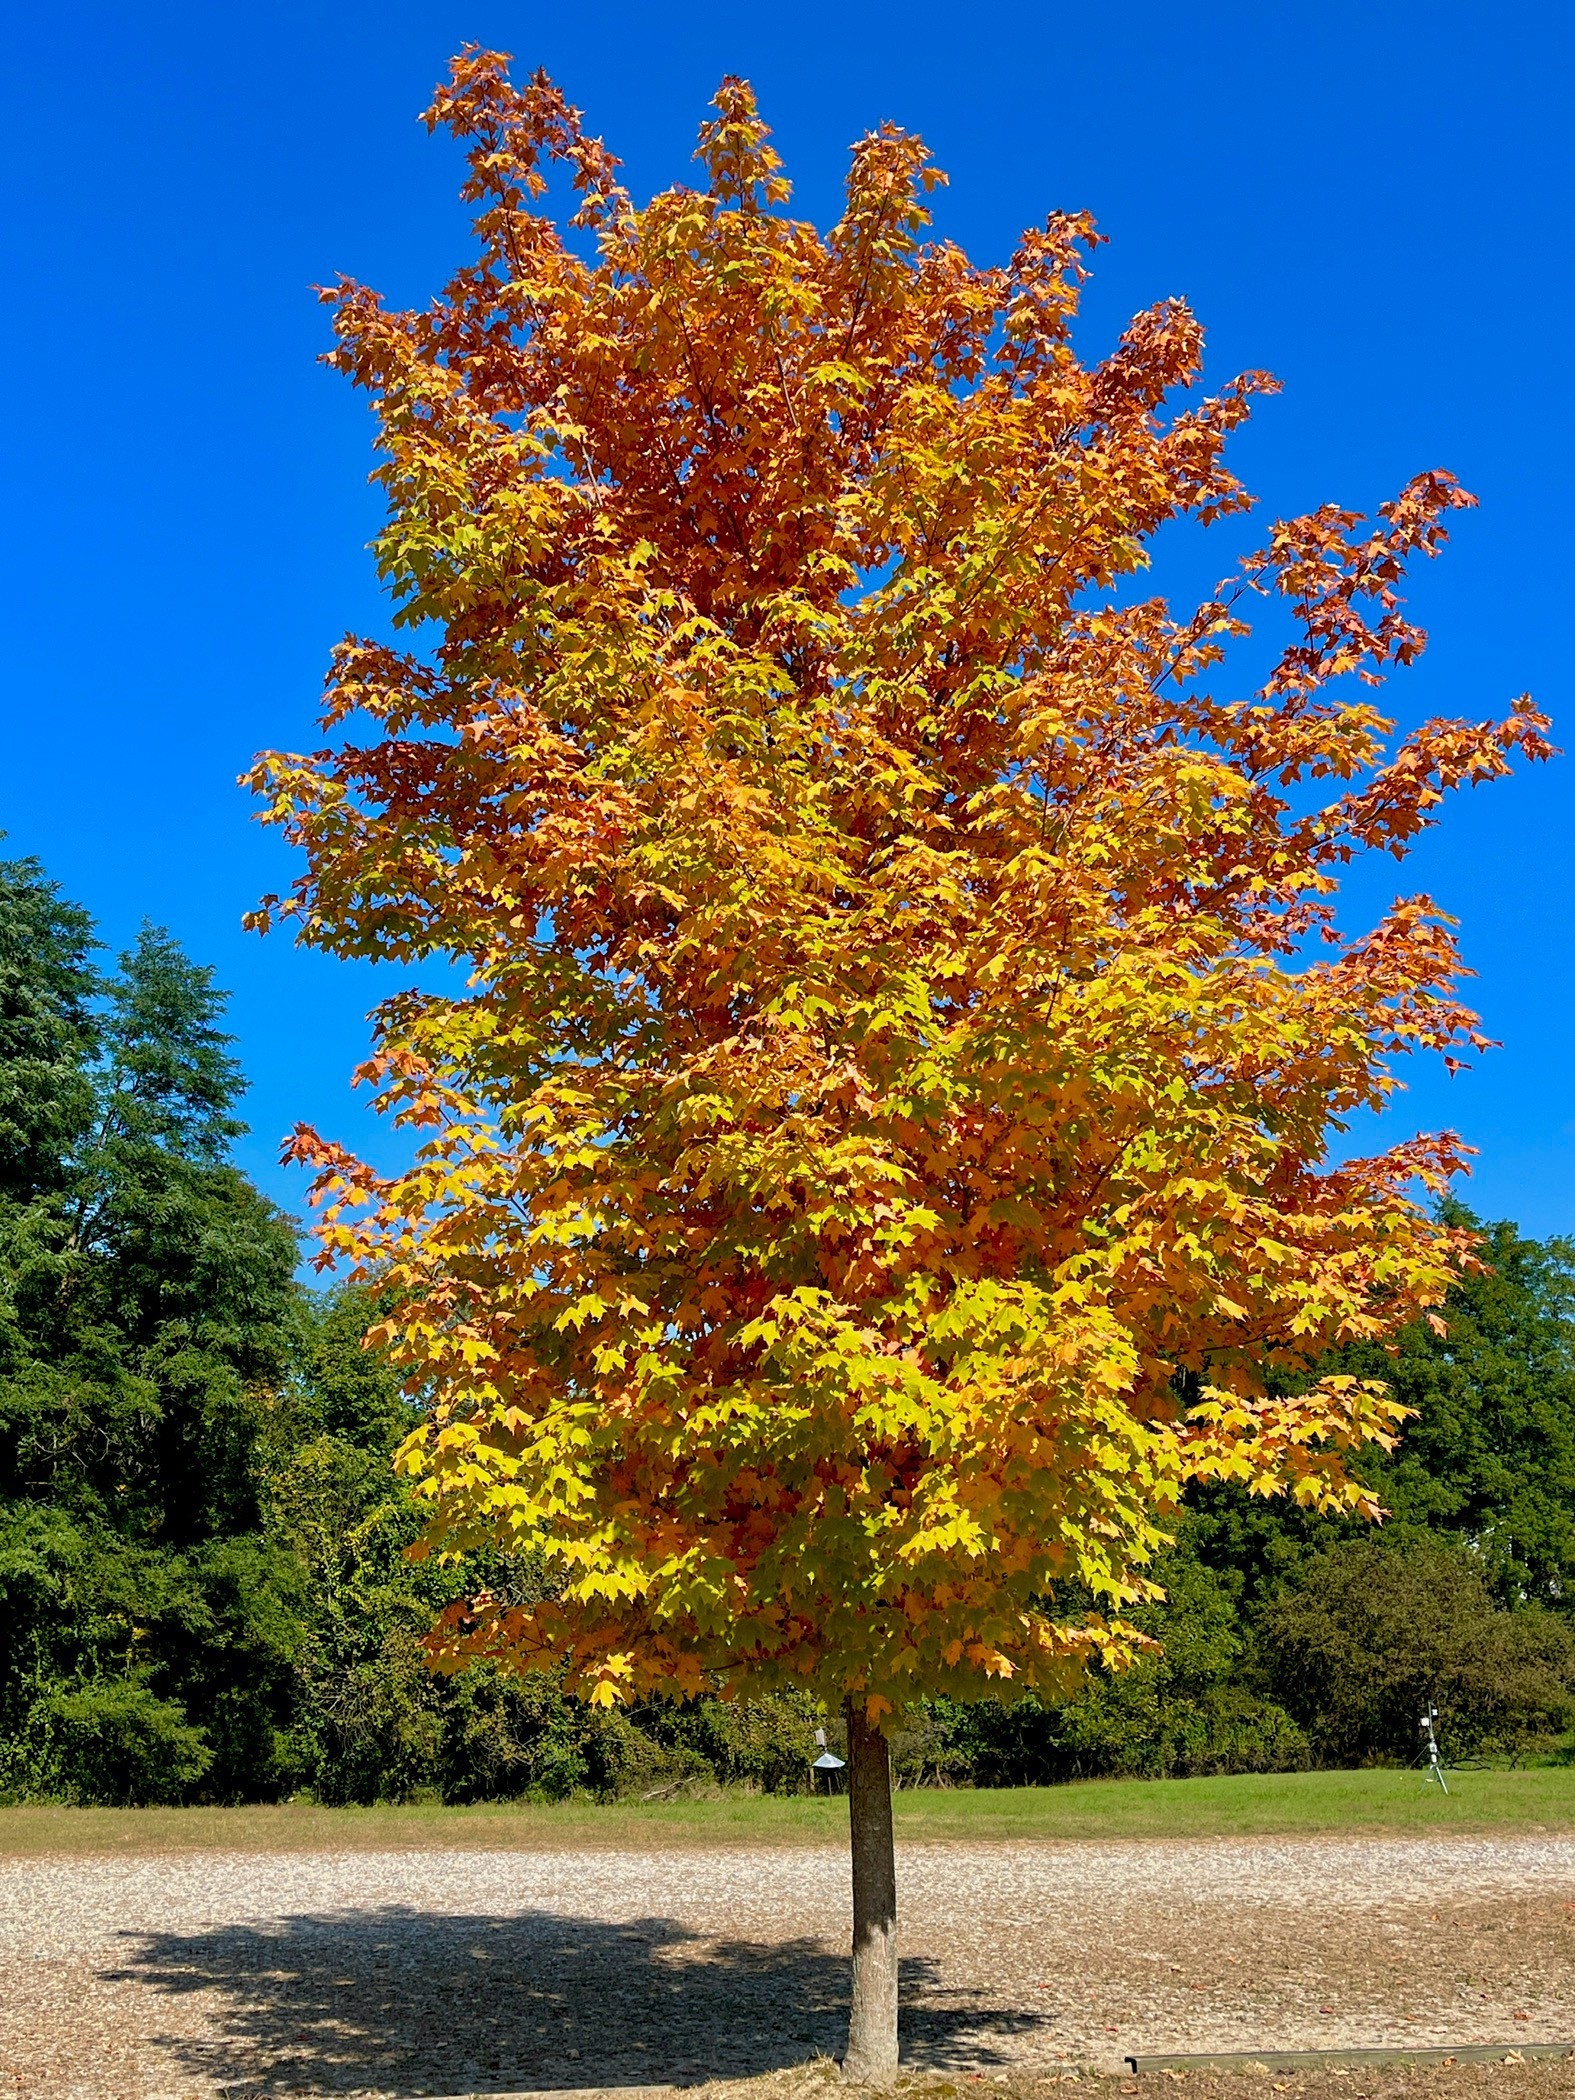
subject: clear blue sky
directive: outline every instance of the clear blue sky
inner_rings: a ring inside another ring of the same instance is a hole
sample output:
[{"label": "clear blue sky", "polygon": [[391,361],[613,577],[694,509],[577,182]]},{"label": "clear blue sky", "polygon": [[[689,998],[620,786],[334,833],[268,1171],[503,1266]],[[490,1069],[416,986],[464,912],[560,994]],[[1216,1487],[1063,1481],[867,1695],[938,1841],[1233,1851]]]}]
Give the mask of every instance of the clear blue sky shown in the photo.
[{"label": "clear blue sky", "polygon": [[[1538,0],[1495,10],[1476,0],[1249,0],[994,8],[804,0],[777,7],[270,0],[268,5],[17,3],[4,37],[5,500],[0,506],[7,638],[0,823],[123,943],[148,914],[219,968],[253,1084],[245,1164],[293,1210],[301,1184],[274,1164],[279,1138],[298,1117],[393,1158],[346,1090],[382,978],[241,933],[241,912],[291,873],[284,850],[254,827],[234,777],[258,746],[304,744],[331,641],[384,618],[364,544],[376,525],[365,407],[314,362],[326,332],[308,286],[345,270],[400,301],[424,300],[464,252],[453,156],[414,121],[452,48],[479,40],[549,67],[646,192],[686,177],[696,124],[721,73],[752,77],[809,215],[832,212],[849,141],[887,116],[922,132],[951,176],[939,227],[988,261],[1051,207],[1091,207],[1110,237],[1087,308],[1084,348],[1096,354],[1139,306],[1182,293],[1208,326],[1212,377],[1264,365],[1284,381],[1236,454],[1270,514],[1333,498],[1369,507],[1423,466],[1450,466],[1483,500],[1411,597],[1434,642],[1424,665],[1388,688],[1398,713],[1491,712],[1530,687],[1574,744],[1566,690],[1571,474],[1569,47],[1566,9]],[[1575,757],[1457,801],[1413,862],[1361,877],[1359,905],[1424,885],[1462,918],[1477,1000],[1502,1047],[1463,1079],[1418,1071],[1394,1128],[1452,1124],[1482,1149],[1470,1201],[1539,1233],[1575,1230],[1575,1104],[1570,1083]]]}]

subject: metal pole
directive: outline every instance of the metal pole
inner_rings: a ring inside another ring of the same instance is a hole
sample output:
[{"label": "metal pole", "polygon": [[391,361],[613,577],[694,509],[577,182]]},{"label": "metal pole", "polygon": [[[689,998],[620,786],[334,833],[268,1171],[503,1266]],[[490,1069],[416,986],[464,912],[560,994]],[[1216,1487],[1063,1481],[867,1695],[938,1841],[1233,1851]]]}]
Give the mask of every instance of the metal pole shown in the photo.
[{"label": "metal pole", "polygon": [[1424,1780],[1425,1785],[1436,1781],[1445,1796],[1449,1793],[1440,1752],[1438,1733],[1439,1714],[1436,1705],[1430,1701],[1420,1720],[1419,1726],[1423,1739],[1423,1746],[1427,1759],[1427,1769]]}]

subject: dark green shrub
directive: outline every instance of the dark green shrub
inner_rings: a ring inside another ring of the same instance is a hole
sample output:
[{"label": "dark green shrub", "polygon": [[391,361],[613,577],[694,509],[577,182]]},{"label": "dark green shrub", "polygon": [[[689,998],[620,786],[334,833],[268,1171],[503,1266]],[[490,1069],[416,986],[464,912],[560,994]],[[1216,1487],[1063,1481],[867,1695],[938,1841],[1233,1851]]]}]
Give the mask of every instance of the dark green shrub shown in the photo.
[{"label": "dark green shrub", "polygon": [[144,1683],[124,1678],[47,1691],[33,1707],[28,1721],[33,1760],[43,1784],[40,1789],[86,1805],[137,1806],[177,1802],[204,1776],[213,1758],[202,1732],[190,1725],[180,1704],[157,1698]]},{"label": "dark green shrub", "polygon": [[1154,1570],[1167,1591],[1165,1602],[1139,1608],[1132,1617],[1162,1648],[1122,1672],[1095,1671],[1077,1691],[1059,1704],[1028,1697],[1012,1704],[934,1708],[946,1731],[946,1760],[982,1786],[1048,1784],[1075,1778],[1131,1776],[1166,1777],[1228,1772],[1300,1769],[1311,1761],[1307,1736],[1287,1712],[1251,1682],[1252,1646],[1233,1582],[1198,1561],[1184,1531],[1181,1543]]},{"label": "dark green shrub", "polygon": [[1237,1686],[1217,1685],[1198,1696],[1167,1686],[1165,1664],[1145,1662],[1120,1675],[1095,1677],[1085,1695],[1060,1712],[1058,1735],[1064,1759],[1074,1777],[1117,1776],[1160,1778],[1305,1769],[1311,1761],[1307,1735],[1281,1707]]},{"label": "dark green shrub", "polygon": [[632,1727],[627,1717],[564,1700],[553,1676],[508,1677],[483,1664],[440,1682],[441,1739],[435,1774],[445,1800],[459,1803],[504,1798],[561,1799],[580,1792],[601,1796],[636,1789],[644,1773],[668,1776],[668,1764],[653,1745]]},{"label": "dark green shrub", "polygon": [[1452,1755],[1519,1755],[1544,1746],[1575,1720],[1575,1638],[1565,1621],[1538,1605],[1509,1611],[1496,1604],[1469,1547],[1440,1539],[1393,1546],[1379,1538],[1343,1541],[1313,1556],[1264,1616],[1267,1661],[1279,1699],[1302,1724],[1320,1762],[1331,1764],[1416,1760],[1421,1708],[1432,1699],[1441,1710],[1446,1751]]},{"label": "dark green shrub", "polygon": [[639,1708],[629,1717],[636,1732],[655,1747],[656,1757],[644,1759],[632,1745],[625,1755],[623,1787],[626,1792],[686,1777],[747,1786],[769,1792],[801,1792],[809,1789],[811,1764],[819,1752],[814,1730],[826,1723],[817,1704],[805,1694],[784,1692],[743,1703],[705,1697],[680,1708],[657,1705]]}]

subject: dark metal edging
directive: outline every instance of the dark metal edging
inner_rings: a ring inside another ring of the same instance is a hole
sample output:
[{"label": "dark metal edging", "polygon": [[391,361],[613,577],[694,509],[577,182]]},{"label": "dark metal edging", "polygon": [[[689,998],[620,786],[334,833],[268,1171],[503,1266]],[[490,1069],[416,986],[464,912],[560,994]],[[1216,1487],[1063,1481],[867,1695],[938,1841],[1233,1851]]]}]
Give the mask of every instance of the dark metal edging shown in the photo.
[{"label": "dark metal edging", "polygon": [[1265,2068],[1271,2070],[1328,2067],[1365,2067],[1498,2062],[1508,2060],[1575,2059],[1575,2043],[1502,2043],[1417,2048],[1404,2046],[1302,2051],[1251,2051],[1130,2055],[1125,2059],[1134,2075],[1172,2070]]},{"label": "dark metal edging", "polygon": [[433,2096],[433,2100],[670,2100],[683,2089],[668,2085],[636,2085],[632,2086],[604,2086],[580,2088],[535,2088],[505,2091],[486,2089],[440,2096]]}]

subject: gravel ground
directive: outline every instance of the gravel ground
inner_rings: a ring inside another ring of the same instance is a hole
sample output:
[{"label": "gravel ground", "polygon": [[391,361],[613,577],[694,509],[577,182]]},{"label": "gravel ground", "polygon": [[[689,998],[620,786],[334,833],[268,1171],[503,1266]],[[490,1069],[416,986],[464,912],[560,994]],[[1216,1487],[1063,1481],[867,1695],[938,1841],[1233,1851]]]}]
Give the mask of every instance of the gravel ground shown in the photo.
[{"label": "gravel ground", "polygon": [[[660,1854],[423,1852],[17,1860],[0,1863],[0,2094],[26,2100],[150,2100],[153,2095],[455,2092],[702,2082],[773,2072],[839,2048],[844,2017],[847,1867],[840,1852],[727,1850]],[[911,1846],[900,1860],[907,2061],[935,2071],[1037,2073],[1083,2063],[1115,2071],[1128,2053],[1574,2040],[1575,1838]]]}]

